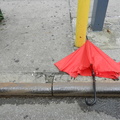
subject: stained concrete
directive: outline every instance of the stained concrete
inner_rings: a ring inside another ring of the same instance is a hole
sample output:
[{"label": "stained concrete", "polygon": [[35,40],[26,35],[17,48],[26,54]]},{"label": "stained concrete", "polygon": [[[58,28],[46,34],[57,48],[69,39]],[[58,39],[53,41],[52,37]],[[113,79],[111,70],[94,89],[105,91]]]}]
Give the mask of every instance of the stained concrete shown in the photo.
[{"label": "stained concrete", "polygon": [[[87,33],[88,37],[92,42],[103,50],[106,49],[120,49],[120,37],[119,33],[120,29],[120,7],[119,9],[120,4],[119,0],[109,0],[108,8],[107,9],[106,16],[103,28],[103,31],[92,31],[90,26],[91,24],[92,11],[93,5],[93,0],[91,0],[90,11],[89,16],[89,20]],[[76,22],[77,0],[71,0],[71,10],[72,22],[73,30],[74,36],[75,34]],[[74,37],[75,39],[75,35]]]},{"label": "stained concrete", "polygon": [[[91,18],[89,18],[88,28],[87,33],[87,35],[90,41],[92,42],[97,46],[103,50],[111,50],[115,51],[115,50],[117,51],[113,54],[116,54],[116,58],[118,53],[117,52],[118,49],[119,51],[120,47],[120,37],[119,33],[120,29],[120,19],[119,19],[120,17],[118,16],[116,17],[110,17],[112,18],[106,17],[104,24],[103,29],[102,31],[92,31],[91,26],[90,28],[91,23],[89,22],[91,22]],[[74,18],[73,17],[72,22],[74,37],[75,39],[75,34],[76,22],[76,18]],[[77,49],[76,47],[75,49]]]},{"label": "stained concrete", "polygon": [[17,73],[22,72],[33,72],[37,70],[39,72],[44,72],[42,71],[51,72],[55,72],[59,70],[52,64],[72,52],[72,45],[71,43],[72,39],[72,35],[70,21],[69,4],[68,0],[46,0],[42,1],[36,0],[9,0],[1,0],[0,3],[5,19],[0,25],[0,72],[8,73],[9,72]]}]

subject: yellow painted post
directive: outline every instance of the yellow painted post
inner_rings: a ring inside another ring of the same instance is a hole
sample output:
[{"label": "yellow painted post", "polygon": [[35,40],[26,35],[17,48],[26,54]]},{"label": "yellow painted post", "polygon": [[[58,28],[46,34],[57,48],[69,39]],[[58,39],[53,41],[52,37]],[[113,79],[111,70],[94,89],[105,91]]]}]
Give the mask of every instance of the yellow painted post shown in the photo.
[{"label": "yellow painted post", "polygon": [[75,45],[76,47],[80,47],[85,43],[86,39],[86,35],[88,22],[88,18],[90,5],[90,0],[78,0],[78,6],[77,13],[76,28],[76,36]]}]

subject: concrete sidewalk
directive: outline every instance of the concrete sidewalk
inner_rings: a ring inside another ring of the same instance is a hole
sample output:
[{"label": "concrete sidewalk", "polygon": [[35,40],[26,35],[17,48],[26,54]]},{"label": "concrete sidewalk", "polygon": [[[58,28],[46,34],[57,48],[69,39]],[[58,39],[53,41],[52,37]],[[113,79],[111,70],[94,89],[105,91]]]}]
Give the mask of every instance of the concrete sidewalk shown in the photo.
[{"label": "concrete sidewalk", "polygon": [[[9,90],[9,85],[13,84],[13,89],[15,84],[22,83],[28,84],[33,84],[33,86],[39,84],[41,87],[41,84],[48,85],[49,83],[48,91],[53,92],[53,88],[55,84],[65,84],[65,85],[73,83],[73,88],[76,83],[87,82],[91,82],[93,78],[80,76],[75,79],[64,73],[58,71],[58,69],[54,65],[54,63],[63,58],[72,52],[77,48],[74,47],[75,27],[77,2],[77,0],[18,0],[0,0],[0,7],[3,13],[5,18],[0,24],[0,82],[3,87],[1,86],[2,89],[0,91]],[[119,9],[120,4],[119,0],[110,0],[106,17],[104,28],[102,32],[93,32],[88,26],[88,36],[91,41],[100,48],[111,57],[117,61],[120,61],[120,53],[119,55],[120,47],[120,37],[119,33],[120,29],[120,7]],[[113,84],[113,80],[109,79],[101,78],[96,77],[97,82],[104,82]],[[89,21],[91,20],[91,15],[93,0],[91,0],[91,8],[90,12]],[[92,85],[85,90],[92,90]],[[120,81],[117,81],[117,85],[118,83],[120,86]],[[20,90],[19,87],[20,84],[18,86],[18,90]],[[118,94],[119,88],[117,92]],[[114,89],[115,85],[112,90]],[[7,88],[6,90],[5,85]],[[116,84],[116,81],[114,83]]]}]

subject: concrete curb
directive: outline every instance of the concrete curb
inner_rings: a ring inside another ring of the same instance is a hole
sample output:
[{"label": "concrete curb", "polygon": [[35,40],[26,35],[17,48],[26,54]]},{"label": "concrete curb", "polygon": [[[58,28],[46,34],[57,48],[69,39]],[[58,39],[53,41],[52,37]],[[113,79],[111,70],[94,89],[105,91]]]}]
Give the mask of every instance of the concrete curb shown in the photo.
[{"label": "concrete curb", "polygon": [[[64,83],[31,83],[0,83],[0,95],[3,96],[12,96],[10,95],[17,96],[22,96],[20,95],[27,96],[65,96],[92,96],[92,82],[75,82],[67,83],[68,82]],[[103,96],[112,97],[117,96],[115,97],[120,97],[120,82],[97,82],[96,84],[97,92],[97,96]]]},{"label": "concrete curb", "polygon": [[0,83],[0,95],[8,96],[11,95],[18,95],[16,96],[24,95],[22,96],[30,95],[39,96],[37,95],[42,96],[49,96],[53,95],[51,93],[51,84],[49,83],[43,84],[45,83],[39,83],[41,84],[37,83]]},{"label": "concrete curb", "polygon": [[[53,86],[53,95],[56,96],[92,96],[93,94],[92,82],[77,82],[79,83],[75,82],[77,83],[54,83]],[[96,82],[96,86],[97,96],[107,96],[109,97],[118,96],[116,97],[120,96],[120,82]]]}]

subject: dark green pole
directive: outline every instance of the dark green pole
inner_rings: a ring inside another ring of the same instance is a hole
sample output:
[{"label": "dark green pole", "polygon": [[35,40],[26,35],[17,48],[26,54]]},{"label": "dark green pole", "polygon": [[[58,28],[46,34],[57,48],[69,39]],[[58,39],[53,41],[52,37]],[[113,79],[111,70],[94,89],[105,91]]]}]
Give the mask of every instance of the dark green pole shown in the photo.
[{"label": "dark green pole", "polygon": [[107,8],[109,0],[94,0],[94,2],[92,14],[91,27],[93,31],[102,31],[104,23],[104,19],[105,19]]},{"label": "dark green pole", "polygon": [[0,20],[1,22],[4,18],[3,14],[2,13],[1,8],[0,11]]}]

